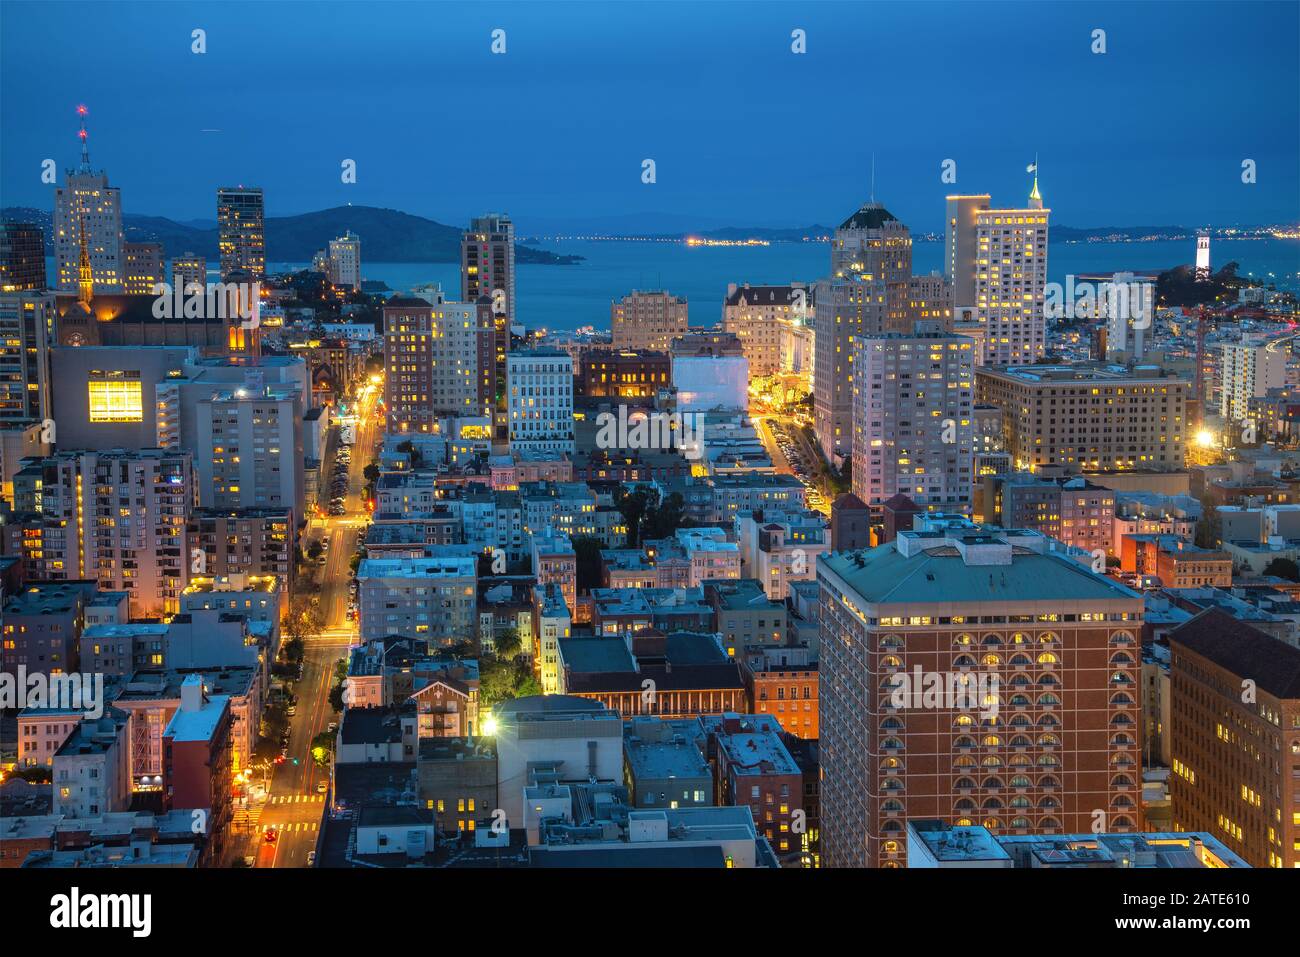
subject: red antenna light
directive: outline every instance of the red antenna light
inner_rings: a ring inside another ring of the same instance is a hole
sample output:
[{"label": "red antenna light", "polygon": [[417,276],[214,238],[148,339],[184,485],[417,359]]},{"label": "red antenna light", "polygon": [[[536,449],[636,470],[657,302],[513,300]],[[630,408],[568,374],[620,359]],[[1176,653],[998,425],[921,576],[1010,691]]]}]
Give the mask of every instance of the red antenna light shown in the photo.
[{"label": "red antenna light", "polygon": [[83,116],[87,115],[87,109],[85,105],[78,105],[77,110],[78,114]]}]

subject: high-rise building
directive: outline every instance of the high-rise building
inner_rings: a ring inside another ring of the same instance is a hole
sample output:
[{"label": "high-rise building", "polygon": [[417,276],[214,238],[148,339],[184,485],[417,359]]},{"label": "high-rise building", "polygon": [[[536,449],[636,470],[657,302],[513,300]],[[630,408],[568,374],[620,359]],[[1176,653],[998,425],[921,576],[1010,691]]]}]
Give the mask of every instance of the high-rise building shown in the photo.
[{"label": "high-rise building", "polygon": [[217,212],[222,281],[227,281],[233,272],[248,272],[251,281],[260,281],[265,275],[264,197],[261,187],[240,187],[220,187],[217,192]]},{"label": "high-rise building", "polygon": [[982,368],[976,372],[976,403],[1000,408],[1005,447],[1015,471],[1037,471],[1044,465],[1059,465],[1068,473],[1146,470],[1177,471],[1184,467],[1186,410],[1191,384],[1154,366],[1138,366],[1128,369],[1082,362],[1071,366],[1014,366],[1002,369]]},{"label": "high-rise building", "polygon": [[440,290],[428,299],[412,297],[392,298],[384,305],[385,405],[390,433],[435,433],[440,419],[450,416],[473,417],[492,416],[495,399],[495,326],[489,302],[463,303],[443,301]]},{"label": "high-rise building", "polygon": [[1283,342],[1265,342],[1255,338],[1249,338],[1237,343],[1222,344],[1220,415],[1227,420],[1243,421],[1250,418],[1251,400],[1266,396],[1269,389],[1284,387],[1287,383],[1287,362],[1290,352]]},{"label": "high-rise building", "polygon": [[359,290],[361,283],[361,242],[357,235],[347,231],[343,236],[330,241],[328,256],[330,282],[337,287]]},{"label": "high-rise building", "polygon": [[124,258],[124,292],[129,295],[155,295],[155,285],[166,283],[164,264],[163,246],[158,243],[137,243],[127,242],[123,244]]},{"label": "high-rise building", "polygon": [[977,213],[988,208],[991,198],[989,194],[951,195],[947,197],[946,238],[944,274],[952,284],[953,294],[953,306],[958,307],[973,307],[976,302],[976,285],[979,239],[977,223]]},{"label": "high-rise building", "polygon": [[260,389],[249,387],[217,390],[195,403],[196,467],[198,478],[198,502],[205,508],[229,509],[252,508],[292,508],[295,516],[304,515],[305,491],[301,409],[302,397],[296,388],[277,385]]},{"label": "high-rise building", "polygon": [[61,452],[30,464],[14,477],[15,506],[18,512],[34,512],[60,523],[66,533],[58,543],[51,540],[43,552],[45,574],[52,579],[96,579],[102,591],[128,591],[133,617],[152,617],[178,611],[178,598],[188,580],[186,519],[194,503],[195,487],[191,453],[148,448],[135,450]]},{"label": "high-rise building", "polygon": [[911,818],[936,818],[957,826],[979,824],[997,833],[1026,834],[1088,832],[1102,811],[1109,831],[1135,831],[1140,824],[1139,673],[1143,598],[1052,548],[1052,541],[1038,533],[997,529],[949,519],[918,520],[920,528],[900,532],[894,541],[866,551],[837,552],[817,558],[822,630],[820,673],[821,842],[824,867],[905,866],[907,853],[905,826]]},{"label": "high-rise building", "polygon": [[123,259],[124,234],[122,224],[120,190],[110,186],[105,172],[92,170],[89,163],[83,107],[81,110],[83,120],[80,134],[82,145],[81,162],[77,169],[67,169],[64,185],[56,189],[53,226],[58,290],[77,291],[81,280],[82,233],[84,229],[93,293],[120,293],[124,291],[125,269]]},{"label": "high-rise building", "polygon": [[[961,295],[954,294],[955,306],[974,306],[974,318],[984,329],[984,362],[995,365],[1033,362],[1044,355],[1046,338],[1045,299],[1046,295],[1049,209],[1044,209],[1036,178],[1027,208],[994,210],[978,204],[988,197],[950,197],[946,268],[956,288],[961,287]],[[974,302],[960,302],[967,294],[967,285],[973,275]],[[968,222],[974,217],[974,243]]]},{"label": "high-rise building", "polygon": [[1300,651],[1219,608],[1210,608],[1170,632],[1170,749],[1172,760],[1170,783],[1173,825],[1176,831],[1209,831],[1254,867],[1300,868]]},{"label": "high-rise building", "polygon": [[518,318],[516,310],[515,265],[515,241],[513,224],[507,215],[495,213],[473,219],[462,235],[461,248],[461,300],[468,304],[477,304],[482,300],[489,303],[495,326],[495,363],[493,383],[494,409],[494,437],[504,442],[508,432],[506,355],[511,345],[510,325]]},{"label": "high-rise building", "polygon": [[0,292],[0,423],[47,419],[50,413],[50,375],[49,348],[57,315],[54,294],[37,291]]},{"label": "high-rise building", "polygon": [[688,304],[685,298],[673,296],[666,291],[633,291],[619,300],[610,301],[612,344],[614,349],[668,351],[674,338],[685,335],[688,330]]},{"label": "high-rise building", "polygon": [[887,332],[910,332],[915,318],[910,307],[912,255],[910,229],[874,200],[862,206],[836,229],[832,243],[830,276],[818,282],[815,293],[814,426],[827,458],[834,463],[846,461],[853,451],[852,391],[854,379],[852,337]]},{"label": "high-rise building", "polygon": [[851,458],[853,444],[853,421],[852,364],[854,356],[853,337],[884,332],[885,288],[881,281],[864,282],[848,278],[831,278],[818,281],[816,292],[813,352],[814,356],[813,387],[815,433],[828,460],[839,467]]},{"label": "high-rise building", "polygon": [[205,258],[187,251],[183,256],[172,259],[172,277],[171,284],[174,290],[179,288],[183,292],[192,285],[196,284],[201,287],[206,288],[207,278],[207,264]]},{"label": "high-rise building", "polygon": [[509,436],[511,452],[541,451],[573,454],[575,447],[573,405],[573,360],[568,354],[556,349],[536,349],[508,353],[507,360]]},{"label": "high-rise building", "polygon": [[7,292],[29,290],[41,291],[47,288],[46,269],[43,231],[38,225],[27,223],[6,222],[0,225],[0,292]]},{"label": "high-rise building", "polygon": [[480,296],[486,296],[493,300],[493,313],[507,317],[507,321],[516,321],[514,227],[512,221],[505,214],[494,213],[472,219],[469,228],[462,233],[461,250],[462,284],[461,300],[468,303],[476,302]]},{"label": "high-rise building", "polygon": [[874,509],[900,492],[927,509],[945,512],[969,512],[972,498],[974,438],[974,342],[945,331],[938,322],[918,323],[911,334],[889,333],[856,338],[853,420],[852,492]]}]

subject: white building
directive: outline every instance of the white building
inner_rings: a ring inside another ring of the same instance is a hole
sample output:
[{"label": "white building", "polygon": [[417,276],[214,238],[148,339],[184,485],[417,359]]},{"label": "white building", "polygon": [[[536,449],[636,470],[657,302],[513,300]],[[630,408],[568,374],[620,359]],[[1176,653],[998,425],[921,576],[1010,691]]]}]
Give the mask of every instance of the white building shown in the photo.
[{"label": "white building", "polygon": [[573,410],[573,359],[567,354],[555,348],[512,352],[507,355],[507,372],[509,439],[511,451],[541,451],[572,454],[575,448]]},{"label": "white building", "polygon": [[360,238],[348,230],[343,236],[330,241],[328,249],[329,276],[332,284],[337,287],[358,290],[361,284],[361,245]]},{"label": "white building", "polygon": [[671,350],[671,381],[677,392],[677,410],[682,413],[711,411],[744,412],[748,407],[749,363],[740,340],[735,334],[727,332],[698,332],[674,339]]},{"label": "white building", "polygon": [[760,514],[753,513],[736,515],[733,524],[734,534],[741,559],[741,575],[758,580],[768,598],[781,602],[789,595],[791,582],[816,580],[816,557],[831,550],[830,533],[824,518],[819,512],[769,509]]},{"label": "white building", "polygon": [[1226,343],[1222,346],[1220,415],[1227,420],[1243,421],[1249,417],[1250,399],[1265,396],[1270,388],[1279,388],[1286,385],[1286,363],[1289,352],[1279,344],[1266,342],[1253,338],[1237,343]]},{"label": "white building", "polygon": [[948,196],[945,271],[953,286],[954,307],[974,307],[974,318],[984,329],[984,363],[991,364],[1030,363],[1044,354],[1046,329],[1045,302],[1046,295],[1049,209],[1044,209],[1036,178],[1027,209],[989,209],[989,195]]},{"label": "white building", "polygon": [[130,799],[129,717],[124,711],[109,707],[100,719],[82,721],[62,744],[52,761],[53,813],[62,815],[67,819],[79,819],[128,810]]},{"label": "white building", "polygon": [[873,508],[901,492],[919,505],[946,511],[970,511],[975,433],[972,413],[974,398],[974,341],[942,330],[936,324],[918,323],[914,334],[870,336],[856,340],[852,492]]},{"label": "white building", "polygon": [[70,291],[78,290],[82,223],[86,232],[86,242],[95,293],[119,294],[124,291],[125,271],[120,189],[109,186],[106,172],[91,170],[83,131],[82,164],[75,170],[67,169],[64,187],[56,188],[53,227],[58,290]]},{"label": "white building", "polygon": [[523,802],[525,789],[531,785],[530,766],[552,765],[556,782],[623,782],[623,723],[621,717],[600,703],[584,698],[562,695],[542,695],[513,699],[498,704],[492,714],[497,745],[498,799],[510,827],[523,827]]}]

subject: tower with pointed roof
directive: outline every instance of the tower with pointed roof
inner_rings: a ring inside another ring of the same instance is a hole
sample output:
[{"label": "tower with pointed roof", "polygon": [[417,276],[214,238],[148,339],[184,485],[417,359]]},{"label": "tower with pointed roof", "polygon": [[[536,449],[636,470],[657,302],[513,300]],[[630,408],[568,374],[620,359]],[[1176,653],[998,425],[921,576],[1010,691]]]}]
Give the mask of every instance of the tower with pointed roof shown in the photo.
[{"label": "tower with pointed roof", "polygon": [[92,294],[118,294],[123,292],[125,271],[120,191],[110,186],[105,172],[94,170],[90,165],[86,124],[87,109],[80,105],[77,110],[79,116],[80,164],[66,170],[64,184],[56,189],[53,221],[57,288],[63,291],[76,291],[81,299],[84,295],[82,288],[88,270]]}]

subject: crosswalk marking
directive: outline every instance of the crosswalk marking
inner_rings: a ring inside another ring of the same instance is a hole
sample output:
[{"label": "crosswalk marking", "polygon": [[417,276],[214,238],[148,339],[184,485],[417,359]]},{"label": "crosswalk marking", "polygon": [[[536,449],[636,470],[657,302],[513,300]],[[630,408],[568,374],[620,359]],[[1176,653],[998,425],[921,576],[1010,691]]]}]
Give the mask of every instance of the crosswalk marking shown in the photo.
[{"label": "crosswalk marking", "polygon": [[308,795],[300,794],[291,794],[289,795],[275,795],[270,798],[268,803],[274,804],[301,803],[319,803],[324,801],[324,795],[320,794],[312,794]]}]

